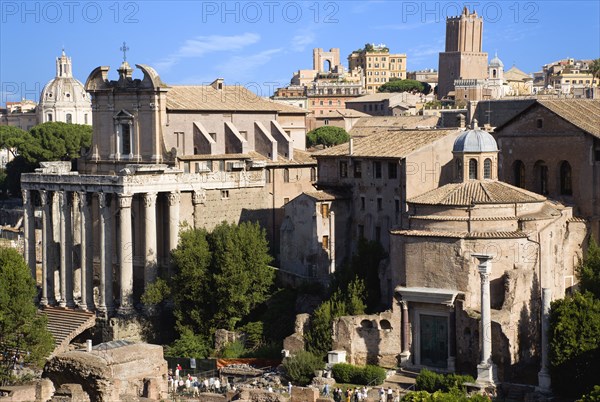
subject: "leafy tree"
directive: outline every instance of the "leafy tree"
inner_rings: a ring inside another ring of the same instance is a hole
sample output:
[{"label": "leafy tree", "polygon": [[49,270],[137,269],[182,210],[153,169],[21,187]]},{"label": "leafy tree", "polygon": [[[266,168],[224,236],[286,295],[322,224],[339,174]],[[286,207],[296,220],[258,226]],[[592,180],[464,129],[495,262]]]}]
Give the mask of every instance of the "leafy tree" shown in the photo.
[{"label": "leafy tree", "polygon": [[577,270],[579,277],[581,290],[584,291],[591,291],[597,299],[600,299],[600,248],[596,243],[592,235],[590,238],[586,258],[579,265]]},{"label": "leafy tree", "polygon": [[592,74],[593,78],[599,78],[600,80],[600,58],[596,59],[594,59],[591,63],[589,69],[590,74]]},{"label": "leafy tree", "polygon": [[314,371],[323,369],[325,365],[321,357],[305,351],[301,351],[296,354],[283,360],[283,366],[287,376],[291,381],[298,385],[303,386],[309,384],[314,376]]},{"label": "leafy tree", "polygon": [[9,150],[15,158],[18,154],[18,148],[29,139],[29,133],[17,127],[9,126],[0,126],[0,148],[4,148]]},{"label": "leafy tree", "polygon": [[554,301],[551,305],[550,320],[549,347],[550,368],[554,390],[565,395],[577,396],[590,391],[597,382],[600,369],[600,299],[595,298],[591,292],[581,293],[576,292],[574,295],[561,300]]},{"label": "leafy tree", "polygon": [[312,147],[318,145],[323,145],[327,147],[336,145],[350,141],[350,136],[343,128],[332,126],[323,126],[309,132],[307,135],[307,146]]},{"label": "leafy tree", "polygon": [[53,349],[54,345],[52,335],[47,331],[46,322],[46,315],[37,315],[37,309],[33,301],[36,294],[36,288],[28,267],[23,259],[15,249],[0,248],[0,352],[4,358],[1,363],[0,374],[0,384],[4,385],[10,380],[10,374],[14,361],[13,356],[19,355],[28,363],[35,365],[40,365]]},{"label": "leafy tree", "polygon": [[236,323],[249,314],[251,310],[266,300],[274,280],[275,271],[268,265],[272,259],[269,254],[269,247],[265,231],[256,223],[245,222],[238,225],[229,224],[225,222],[215,228],[208,238],[213,257],[211,268],[213,275],[212,281],[213,303],[213,324],[217,327],[233,330]]},{"label": "leafy tree", "polygon": [[203,335],[195,334],[192,329],[185,327],[179,327],[179,338],[171,345],[166,348],[165,355],[169,357],[182,357],[180,356],[199,358],[205,358],[211,355],[211,349],[209,339]]},{"label": "leafy tree", "polygon": [[335,319],[346,315],[357,315],[364,314],[365,304],[364,305],[365,293],[365,287],[362,280],[356,279],[349,283],[345,289],[339,289],[334,292],[329,299],[320,304],[314,311],[310,321],[310,327],[308,331],[305,335],[307,350],[323,358],[332,347],[332,327]]},{"label": "leafy tree", "polygon": [[427,94],[431,91],[431,86],[427,83],[414,80],[405,79],[405,80],[398,79],[396,80],[388,81],[379,87],[378,92],[410,92],[414,93],[418,92],[422,93]]}]

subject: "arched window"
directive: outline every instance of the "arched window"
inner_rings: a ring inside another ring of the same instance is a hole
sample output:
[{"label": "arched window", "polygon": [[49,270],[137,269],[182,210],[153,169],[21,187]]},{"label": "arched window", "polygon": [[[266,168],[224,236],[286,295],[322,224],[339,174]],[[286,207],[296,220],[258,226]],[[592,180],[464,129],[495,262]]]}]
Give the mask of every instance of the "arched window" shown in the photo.
[{"label": "arched window", "polygon": [[475,159],[470,159],[469,162],[469,179],[477,179],[478,177],[478,172],[477,160]]},{"label": "arched window", "polygon": [[68,113],[66,115],[66,122],[67,124],[71,124],[72,122],[72,114]]},{"label": "arched window", "polygon": [[497,71],[498,70],[494,69],[492,71],[492,78],[497,78]]},{"label": "arched window", "polygon": [[562,195],[572,195],[572,171],[569,162],[563,161],[560,166],[560,191]]},{"label": "arched window", "polygon": [[456,176],[456,177],[458,181],[462,181],[463,179],[463,164],[461,159],[459,158],[457,158],[455,162]]},{"label": "arched window", "polygon": [[285,183],[289,183],[290,179],[290,173],[288,168],[285,168],[283,174],[284,172],[284,181]]},{"label": "arched window", "polygon": [[491,159],[490,158],[486,158],[484,161],[484,169],[483,176],[484,174],[484,179],[491,179],[492,163]]},{"label": "arched window", "polygon": [[317,180],[317,168],[313,167],[311,167],[310,174],[310,180],[314,182],[315,181]]},{"label": "arched window", "polygon": [[514,185],[518,187],[525,188],[525,166],[523,162],[519,160],[518,160],[514,162],[513,169],[513,176],[514,180],[513,181]]}]

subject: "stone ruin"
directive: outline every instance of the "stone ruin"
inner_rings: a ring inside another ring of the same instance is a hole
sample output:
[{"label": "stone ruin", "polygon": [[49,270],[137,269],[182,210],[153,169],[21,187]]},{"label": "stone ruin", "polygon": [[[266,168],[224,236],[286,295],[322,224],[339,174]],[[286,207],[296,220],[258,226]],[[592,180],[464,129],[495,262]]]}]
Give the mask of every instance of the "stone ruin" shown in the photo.
[{"label": "stone ruin", "polygon": [[123,341],[115,341],[97,345],[90,350],[79,350],[66,352],[53,357],[47,362],[43,373],[43,377],[51,380],[56,390],[52,399],[53,402],[70,402],[74,401],[107,402],[127,400],[134,401],[143,398],[156,401],[167,398],[168,394],[167,382],[167,362],[163,359],[163,346]]}]

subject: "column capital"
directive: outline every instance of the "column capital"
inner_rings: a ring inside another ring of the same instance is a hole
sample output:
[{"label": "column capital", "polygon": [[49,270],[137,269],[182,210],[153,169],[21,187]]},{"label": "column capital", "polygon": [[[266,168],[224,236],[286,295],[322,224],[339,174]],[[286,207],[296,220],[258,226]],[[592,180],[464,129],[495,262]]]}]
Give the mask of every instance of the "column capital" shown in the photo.
[{"label": "column capital", "polygon": [[192,201],[194,205],[203,204],[205,204],[206,200],[206,192],[203,188],[203,190],[195,191],[192,194]]},{"label": "column capital", "polygon": [[144,193],[143,196],[144,203],[145,207],[154,207],[155,205],[156,199],[157,197],[157,193]]},{"label": "column capital", "polygon": [[118,198],[119,208],[123,209],[124,208],[131,208],[133,195],[129,194],[118,194]]},{"label": "column capital", "polygon": [[180,203],[180,193],[178,192],[171,192],[167,194],[168,202],[169,206],[173,206]]},{"label": "column capital", "polygon": [[41,204],[44,208],[48,203],[48,192],[45,190],[39,190],[39,192]]},{"label": "column capital", "polygon": [[98,197],[100,208],[104,208],[110,205],[110,198],[108,193],[100,192],[98,193]]},{"label": "column capital", "polygon": [[21,189],[24,206],[26,205],[24,204],[29,204],[31,201],[31,191],[28,189]]}]

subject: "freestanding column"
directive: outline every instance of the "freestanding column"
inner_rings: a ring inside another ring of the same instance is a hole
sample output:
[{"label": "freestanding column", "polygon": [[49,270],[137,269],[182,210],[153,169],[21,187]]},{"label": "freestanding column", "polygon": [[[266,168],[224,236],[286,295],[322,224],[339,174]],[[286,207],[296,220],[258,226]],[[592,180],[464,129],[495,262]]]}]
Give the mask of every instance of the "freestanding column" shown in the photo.
[{"label": "freestanding column", "polygon": [[178,243],[179,226],[180,204],[180,192],[172,192],[168,194],[169,214],[169,251],[175,249]]},{"label": "freestanding column", "polygon": [[409,345],[410,327],[408,309],[408,301],[401,301],[402,311],[402,342],[401,363],[407,363],[410,358],[410,349]]},{"label": "freestanding column", "polygon": [[89,201],[90,199],[85,191],[81,191],[79,194],[79,199],[81,234],[81,240],[80,244],[81,250],[81,303],[80,307],[85,310],[93,309],[93,303],[92,299],[93,291],[92,252],[91,248],[92,242],[92,225]]},{"label": "freestanding column", "polygon": [[537,389],[541,392],[546,393],[551,393],[551,379],[548,367],[548,340],[550,305],[552,297],[552,289],[548,288],[542,288],[542,317],[541,327],[542,331],[541,338],[541,359],[542,357],[541,365],[541,369],[538,375],[538,385]]},{"label": "freestanding column", "polygon": [[157,258],[156,215],[156,193],[147,193],[143,195],[144,202],[145,222],[145,239],[144,243],[145,253],[145,266],[144,271],[145,287],[156,280],[157,272]]},{"label": "freestanding column", "polygon": [[66,229],[66,203],[67,205],[66,195],[63,191],[58,193],[59,207],[60,242],[60,278],[59,289],[60,297],[59,306],[66,307],[66,293],[67,261]]},{"label": "freestanding column", "polygon": [[48,249],[50,241],[50,207],[48,197],[48,192],[44,189],[39,191],[42,209],[42,296],[40,302],[42,306],[48,305],[48,283],[49,261],[49,251]]},{"label": "freestanding column", "polygon": [[36,250],[35,227],[33,208],[32,195],[30,190],[22,189],[24,214],[23,217],[24,239],[24,254],[25,260],[30,269],[32,277],[37,284],[36,273]]},{"label": "freestanding column", "polygon": [[489,255],[479,254],[472,255],[479,260],[478,268],[481,280],[481,323],[480,330],[481,352],[481,360],[477,367],[478,372],[477,383],[486,386],[494,385],[498,382],[497,377],[497,370],[491,359],[492,353],[491,309],[490,304],[490,282],[489,278],[491,271],[490,261],[493,257]]},{"label": "freestanding column", "polygon": [[133,266],[132,255],[133,251],[132,234],[131,208],[132,200],[132,195],[126,194],[119,194],[119,200],[120,246],[119,258],[120,272],[120,306],[118,312],[121,314],[127,314],[132,311],[133,301],[132,297],[133,287]]}]

